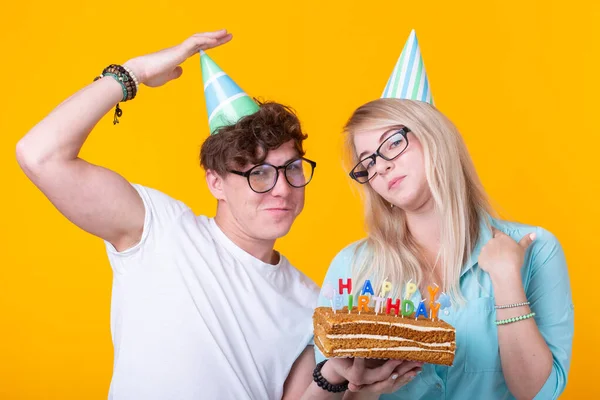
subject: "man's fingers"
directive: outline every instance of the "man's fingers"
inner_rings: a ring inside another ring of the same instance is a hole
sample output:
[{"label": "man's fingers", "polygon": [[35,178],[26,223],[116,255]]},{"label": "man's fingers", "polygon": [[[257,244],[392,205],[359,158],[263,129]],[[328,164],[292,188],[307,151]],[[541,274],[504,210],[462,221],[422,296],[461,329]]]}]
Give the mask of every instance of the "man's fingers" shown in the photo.
[{"label": "man's fingers", "polygon": [[401,387],[412,381],[417,374],[417,370],[411,370],[410,372],[404,375],[400,375],[395,372],[385,380],[373,383],[369,385],[365,385],[354,391],[366,392],[373,393],[393,393]]},{"label": "man's fingers", "polygon": [[232,34],[228,33],[226,29],[223,29],[218,31],[199,33],[193,35],[184,41],[181,46],[182,52],[177,63],[179,64],[199,51],[218,46],[228,42],[232,39]]},{"label": "man's fingers", "polygon": [[397,367],[406,362],[403,360],[389,360],[384,364],[375,368],[366,369],[362,374],[362,376],[357,383],[364,384],[372,384],[376,382],[382,381],[387,379]]},{"label": "man's fingers", "polygon": [[205,50],[217,47],[224,44],[228,42],[232,39],[233,35],[229,34],[219,39],[214,39],[214,41],[209,41],[204,43],[200,45],[195,49],[194,53],[200,50]]},{"label": "man's fingers", "polygon": [[345,371],[347,380],[355,385],[359,386],[364,384],[365,362],[365,358],[354,358],[350,367]]},{"label": "man's fingers", "polygon": [[181,64],[185,60],[208,46],[215,45],[218,41],[218,39],[210,37],[202,36],[193,36],[188,39],[182,43],[181,47],[181,51],[177,58],[177,64]]},{"label": "man's fingers", "polygon": [[353,362],[353,368],[356,368],[357,370],[361,370],[365,368],[365,365],[366,363],[364,358],[355,358]]},{"label": "man's fingers", "polygon": [[396,373],[401,376],[402,376],[414,369],[421,368],[423,364],[424,363],[418,362],[408,361],[398,366],[394,369],[394,373]]},{"label": "man's fingers", "polygon": [[375,368],[384,365],[388,360],[389,359],[365,359],[365,367],[368,368]]},{"label": "man's fingers", "polygon": [[341,375],[344,379],[349,380],[348,375],[352,368],[353,362],[353,358],[343,358],[333,358],[329,360],[330,365],[338,375]]},{"label": "man's fingers", "polygon": [[194,54],[200,50],[203,50],[221,45],[231,40],[233,36],[224,29],[219,31],[200,33],[196,34],[187,39],[184,43],[187,45],[185,46],[187,57],[188,57]]},{"label": "man's fingers", "polygon": [[217,43],[211,47],[214,47],[222,45],[230,41],[233,37],[232,33],[227,35],[221,38],[217,39]]},{"label": "man's fingers", "polygon": [[352,392],[358,392],[364,387],[361,385],[356,385],[352,383],[349,383],[348,386],[348,390]]},{"label": "man's fingers", "polygon": [[221,38],[227,35],[227,29],[223,29],[214,31],[207,32],[203,32],[192,35],[192,37],[209,37],[214,38],[216,39]]}]

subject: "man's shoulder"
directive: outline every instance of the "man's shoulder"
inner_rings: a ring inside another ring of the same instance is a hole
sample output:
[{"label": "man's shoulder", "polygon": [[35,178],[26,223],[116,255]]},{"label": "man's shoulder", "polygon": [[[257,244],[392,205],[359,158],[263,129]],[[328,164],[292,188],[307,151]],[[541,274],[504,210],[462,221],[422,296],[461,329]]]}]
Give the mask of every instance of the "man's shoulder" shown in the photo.
[{"label": "man's shoulder", "polygon": [[190,207],[183,201],[175,196],[168,194],[165,192],[156,188],[137,183],[130,183],[139,194],[145,201],[149,200],[152,204],[161,205],[167,205],[167,204],[180,209],[189,209]]},{"label": "man's shoulder", "polygon": [[312,292],[318,295],[320,289],[310,277],[297,267],[290,262],[286,257],[282,255],[284,258],[284,263],[289,272],[293,277],[293,282],[299,286],[304,288],[310,292]]},{"label": "man's shoulder", "polygon": [[[174,237],[185,236],[192,237],[198,246],[208,245],[213,246],[215,241],[206,239],[215,239],[215,232],[211,217],[207,215],[194,213],[194,210],[178,197],[174,196],[156,188],[136,183],[131,183],[142,199],[145,211],[144,231],[144,235],[154,235],[155,239],[165,239],[169,236]],[[170,241],[170,245],[178,245],[177,240]]]},{"label": "man's shoulder", "polygon": [[130,183],[140,196],[143,202],[146,214],[145,226],[155,222],[161,230],[173,225],[181,222],[181,217],[185,215],[189,218],[196,218],[200,224],[208,224],[208,218],[201,219],[202,215],[196,215],[190,206],[183,201],[180,197],[169,194],[159,189],[137,183]]}]

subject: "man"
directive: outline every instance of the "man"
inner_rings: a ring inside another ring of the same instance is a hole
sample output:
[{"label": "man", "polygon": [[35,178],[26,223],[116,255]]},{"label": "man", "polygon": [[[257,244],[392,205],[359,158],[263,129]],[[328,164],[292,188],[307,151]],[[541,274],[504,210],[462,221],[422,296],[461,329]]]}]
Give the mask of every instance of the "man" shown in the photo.
[{"label": "man", "polygon": [[285,235],[304,206],[304,186],[310,182],[316,164],[302,156],[304,135],[295,114],[277,103],[255,104],[205,54],[201,54],[212,136],[202,146],[201,159],[209,189],[218,202],[215,219],[195,215],[185,204],[153,189],[130,183],[117,173],[89,163],[77,157],[93,126],[116,105],[116,118],[121,115],[117,103],[135,98],[139,85],[158,87],[182,75],[181,63],[198,52],[228,42],[232,36],[225,31],[196,34],[179,45],[105,69],[102,77],[69,98],[39,123],[17,145],[17,159],[27,176],[72,223],[104,240],[114,275],[111,321],[114,349],[114,367],[109,399],[276,399],[285,396],[298,397],[311,383],[315,361],[309,344],[312,338],[311,319],[319,289],[274,249],[275,240]]}]

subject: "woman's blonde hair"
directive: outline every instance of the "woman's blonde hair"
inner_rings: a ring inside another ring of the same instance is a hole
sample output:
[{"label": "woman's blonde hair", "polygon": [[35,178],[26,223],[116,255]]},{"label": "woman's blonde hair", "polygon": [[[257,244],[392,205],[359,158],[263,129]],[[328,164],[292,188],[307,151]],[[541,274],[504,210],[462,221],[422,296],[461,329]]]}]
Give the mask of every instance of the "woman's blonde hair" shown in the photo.
[{"label": "woman's blonde hair", "polygon": [[[346,138],[346,151],[350,154],[350,168],[359,162],[354,145],[354,135],[361,130],[387,128],[403,125],[409,128],[422,145],[424,156],[424,165],[427,181],[437,212],[441,219],[440,248],[437,258],[443,275],[441,287],[456,303],[463,303],[464,299],[460,291],[459,280],[463,265],[468,260],[479,233],[480,218],[485,214],[492,215],[492,210],[463,140],[455,125],[433,106],[424,102],[399,99],[379,99],[358,107],[345,126]],[[396,207],[392,208],[389,203],[374,191],[369,184],[363,184],[367,238],[357,245],[352,266],[352,274],[355,292],[361,290],[360,284],[369,278],[377,295],[384,280],[391,282],[394,290],[388,296],[401,297],[401,285],[411,280],[418,285],[422,282],[424,258],[420,256],[420,249],[407,228],[404,212]]]}]

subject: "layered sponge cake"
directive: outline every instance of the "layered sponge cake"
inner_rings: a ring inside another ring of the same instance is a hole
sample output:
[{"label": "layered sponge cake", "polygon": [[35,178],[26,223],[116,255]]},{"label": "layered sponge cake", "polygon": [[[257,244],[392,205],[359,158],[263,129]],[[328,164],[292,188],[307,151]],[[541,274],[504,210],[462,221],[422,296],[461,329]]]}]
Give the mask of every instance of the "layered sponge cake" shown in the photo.
[{"label": "layered sponge cake", "polygon": [[363,311],[359,313],[355,308],[349,314],[347,306],[334,312],[331,307],[317,307],[313,315],[314,335],[314,341],[325,357],[350,357],[392,359],[401,359],[449,366],[453,364],[455,353],[455,328],[443,321],[438,319],[434,320],[421,316],[417,318]]}]

